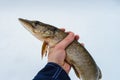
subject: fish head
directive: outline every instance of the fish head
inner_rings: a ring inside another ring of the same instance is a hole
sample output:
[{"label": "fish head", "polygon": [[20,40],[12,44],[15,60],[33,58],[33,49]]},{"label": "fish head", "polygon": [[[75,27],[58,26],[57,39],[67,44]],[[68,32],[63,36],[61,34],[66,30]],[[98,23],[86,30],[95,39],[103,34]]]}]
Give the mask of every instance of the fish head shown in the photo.
[{"label": "fish head", "polygon": [[54,37],[54,34],[57,29],[57,28],[48,24],[43,23],[39,21],[33,21],[20,18],[19,19],[19,20],[27,30],[33,34],[35,37],[36,35],[36,39],[37,38],[40,40],[44,40],[49,38]]}]

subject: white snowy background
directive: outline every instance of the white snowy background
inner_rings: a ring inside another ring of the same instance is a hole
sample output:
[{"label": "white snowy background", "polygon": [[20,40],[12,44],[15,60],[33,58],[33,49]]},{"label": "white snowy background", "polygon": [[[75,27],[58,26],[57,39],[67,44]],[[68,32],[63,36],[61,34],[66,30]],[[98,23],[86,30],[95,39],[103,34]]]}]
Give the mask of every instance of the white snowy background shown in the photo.
[{"label": "white snowy background", "polygon": [[[32,20],[38,20],[47,23],[51,24],[60,28],[64,27],[67,31],[72,31],[77,34],[79,34],[81,38],[80,38],[79,42],[84,42],[87,49],[91,54],[95,60],[98,65],[101,69],[103,77],[102,80],[120,80],[120,48],[120,0],[0,0],[0,80],[32,80],[33,78],[38,72],[40,70],[44,67],[47,62],[47,60],[45,57],[42,61],[41,56],[41,47],[42,43],[33,36],[19,23],[18,18],[24,18]],[[79,80],[76,76],[73,70],[72,69],[69,75],[71,79],[72,80]]]}]

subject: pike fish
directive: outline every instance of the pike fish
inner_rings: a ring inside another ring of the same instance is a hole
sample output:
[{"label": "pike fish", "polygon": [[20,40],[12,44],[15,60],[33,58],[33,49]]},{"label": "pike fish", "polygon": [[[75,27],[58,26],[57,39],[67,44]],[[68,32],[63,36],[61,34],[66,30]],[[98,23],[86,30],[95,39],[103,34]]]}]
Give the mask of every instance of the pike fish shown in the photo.
[{"label": "pike fish", "polygon": [[[78,78],[82,80],[100,80],[102,76],[101,71],[92,57],[85,47],[84,47],[76,40],[74,40],[65,50],[67,55],[66,57],[66,61],[71,65],[72,65],[73,68]],[[31,33],[37,38],[40,40],[44,41],[42,47],[42,57],[45,54],[48,49],[48,47],[53,46],[54,46],[66,37],[68,34],[63,31],[52,25],[47,24],[39,21],[31,20],[30,20],[19,18],[19,20],[27,30]]]}]

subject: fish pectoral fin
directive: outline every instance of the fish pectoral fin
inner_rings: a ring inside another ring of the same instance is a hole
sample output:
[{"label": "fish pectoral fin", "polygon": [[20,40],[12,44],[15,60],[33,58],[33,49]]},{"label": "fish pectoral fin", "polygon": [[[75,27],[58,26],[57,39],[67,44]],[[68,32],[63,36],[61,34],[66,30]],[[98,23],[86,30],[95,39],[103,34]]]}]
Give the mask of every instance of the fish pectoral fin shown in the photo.
[{"label": "fish pectoral fin", "polygon": [[44,41],[42,46],[42,50],[41,55],[43,59],[44,54],[46,57],[48,48],[48,43]]}]

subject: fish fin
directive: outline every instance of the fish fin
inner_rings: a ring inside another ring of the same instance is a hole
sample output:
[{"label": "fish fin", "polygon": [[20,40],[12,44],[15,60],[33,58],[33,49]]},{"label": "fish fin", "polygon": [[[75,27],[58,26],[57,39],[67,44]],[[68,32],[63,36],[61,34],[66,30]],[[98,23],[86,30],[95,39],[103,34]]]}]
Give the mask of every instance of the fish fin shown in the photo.
[{"label": "fish fin", "polygon": [[98,66],[99,75],[99,79],[103,78],[102,77],[102,74],[100,68]]},{"label": "fish fin", "polygon": [[43,59],[44,54],[46,57],[47,53],[48,46],[47,42],[44,41],[42,46],[42,50],[41,55]]},{"label": "fish fin", "polygon": [[80,79],[80,75],[75,66],[73,64],[72,66],[73,68],[77,77]]}]

